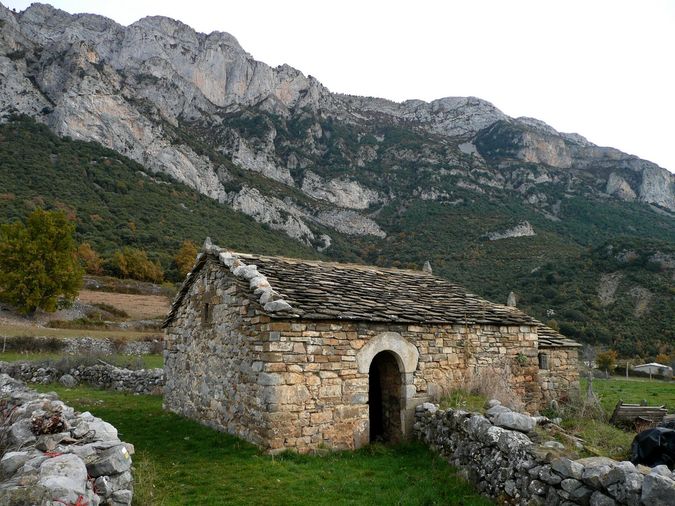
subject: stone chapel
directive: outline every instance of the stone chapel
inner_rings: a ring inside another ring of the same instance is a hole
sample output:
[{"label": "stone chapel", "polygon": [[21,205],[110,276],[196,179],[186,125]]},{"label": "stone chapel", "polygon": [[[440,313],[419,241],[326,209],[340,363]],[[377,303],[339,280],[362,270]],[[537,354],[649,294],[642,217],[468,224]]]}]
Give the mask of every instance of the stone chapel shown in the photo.
[{"label": "stone chapel", "polygon": [[165,323],[165,408],[215,428],[235,434],[272,452],[290,448],[302,452],[318,448],[353,449],[377,440],[396,441],[411,435],[415,407],[423,402],[434,401],[464,381],[467,375],[483,371],[501,375],[532,411],[578,387],[577,357],[579,345],[515,308],[489,302],[429,272],[276,257],[236,253],[212,245],[208,239],[193,268],[176,297]]}]

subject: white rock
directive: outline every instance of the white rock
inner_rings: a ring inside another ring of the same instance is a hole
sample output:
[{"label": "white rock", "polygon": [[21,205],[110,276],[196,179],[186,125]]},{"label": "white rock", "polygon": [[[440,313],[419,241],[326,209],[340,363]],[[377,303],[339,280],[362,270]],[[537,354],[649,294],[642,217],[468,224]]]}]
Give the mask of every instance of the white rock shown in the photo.
[{"label": "white rock", "polygon": [[51,490],[53,499],[62,501],[68,504],[75,503],[80,495],[85,495],[86,491],[87,470],[83,461],[73,454],[65,454],[45,460],[40,467],[38,484]]},{"label": "white rock", "polygon": [[95,441],[119,441],[118,434],[116,428],[107,422],[96,418],[88,422],[89,428],[90,430],[94,431],[94,435],[92,439]]},{"label": "white rock", "polygon": [[0,461],[0,471],[4,477],[8,477],[12,475],[20,468],[24,465],[29,458],[29,453],[25,451],[12,451],[5,453]]},{"label": "white rock", "polygon": [[263,306],[265,311],[270,312],[285,311],[293,309],[290,304],[283,300],[276,300],[267,303]]},{"label": "white rock", "polygon": [[516,430],[522,432],[528,432],[534,429],[536,424],[534,419],[530,416],[514,412],[503,412],[496,415],[493,420],[493,423],[498,426],[509,429]]}]

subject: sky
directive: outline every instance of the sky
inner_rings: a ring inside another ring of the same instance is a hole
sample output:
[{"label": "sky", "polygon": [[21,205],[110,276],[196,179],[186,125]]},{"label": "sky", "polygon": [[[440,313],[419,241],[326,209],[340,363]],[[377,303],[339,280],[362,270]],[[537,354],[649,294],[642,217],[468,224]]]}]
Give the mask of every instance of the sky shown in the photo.
[{"label": "sky", "polygon": [[[234,35],[245,50],[257,59],[273,66],[288,64],[318,79],[333,92],[382,97],[397,101],[409,99],[431,100],[448,96],[475,96],[489,101],[511,117],[528,116],[543,120],[560,131],[579,133],[598,145],[615,147],[675,171],[675,0],[474,0],[416,1],[342,0],[334,3],[304,0],[190,1],[157,0],[53,0],[50,4],[69,12],[91,12],[107,16],[126,26],[147,15],[163,15],[178,19],[201,32],[224,31]],[[4,5],[21,11],[32,2],[23,0],[0,0]]]}]

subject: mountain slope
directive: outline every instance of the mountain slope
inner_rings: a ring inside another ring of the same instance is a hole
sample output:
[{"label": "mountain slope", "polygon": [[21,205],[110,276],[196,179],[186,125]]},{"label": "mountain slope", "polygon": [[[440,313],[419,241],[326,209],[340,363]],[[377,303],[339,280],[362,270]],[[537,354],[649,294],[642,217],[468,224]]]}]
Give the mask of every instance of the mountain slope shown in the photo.
[{"label": "mountain slope", "polygon": [[[589,262],[594,250],[621,235],[629,240],[675,242],[675,177],[657,165],[611,148],[598,147],[576,134],[560,133],[534,118],[510,118],[484,100],[470,97],[396,103],[381,99],[333,94],[315,79],[287,66],[272,68],[253,59],[229,33],[200,34],[178,21],[159,17],[144,18],[126,28],[97,15],[71,15],[46,5],[35,4],[18,15],[0,6],[0,116],[5,122],[18,113],[30,116],[60,136],[96,142],[138,162],[150,171],[167,175],[214,200],[214,209],[242,212],[270,229],[258,228],[244,247],[252,251],[269,243],[289,245],[279,238],[282,233],[296,241],[287,250],[301,255],[321,253],[332,258],[416,267],[429,258],[435,271],[499,302],[512,290],[542,291],[536,283],[520,284],[548,264],[567,267],[571,283],[579,266]],[[532,301],[532,311],[574,309],[574,290],[563,290],[554,309]],[[21,187],[29,200],[45,191],[24,177]],[[672,329],[655,323],[646,339],[655,343]],[[610,311],[596,315],[606,327],[612,327]],[[577,335],[592,342],[596,335],[585,327]],[[105,247],[130,238],[115,233]],[[170,230],[171,241],[186,233],[176,228]],[[663,292],[664,302],[673,308],[672,296]],[[206,226],[194,224],[191,238]],[[68,185],[76,180],[65,178],[62,190]],[[162,250],[161,240],[150,247]]]},{"label": "mountain slope", "polygon": [[100,253],[108,255],[125,244],[148,250],[168,269],[181,241],[190,239],[200,244],[206,236],[239,250],[309,257],[317,256],[316,252],[282,234],[273,232],[250,218],[204,196],[192,189],[165,176],[148,174],[142,166],[98,144],[59,138],[42,125],[26,118],[17,118],[0,126],[0,219],[4,222],[23,217],[36,207],[63,209],[76,223],[76,239],[81,242],[90,242]]}]

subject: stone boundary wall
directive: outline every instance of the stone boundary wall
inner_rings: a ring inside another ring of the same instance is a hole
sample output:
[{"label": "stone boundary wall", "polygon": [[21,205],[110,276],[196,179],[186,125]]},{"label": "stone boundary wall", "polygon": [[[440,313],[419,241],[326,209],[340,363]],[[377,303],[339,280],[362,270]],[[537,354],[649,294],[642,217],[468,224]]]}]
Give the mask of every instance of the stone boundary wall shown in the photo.
[{"label": "stone boundary wall", "polygon": [[[112,355],[116,354],[135,355],[158,354],[162,352],[162,335],[158,331],[158,338],[153,340],[147,341],[134,340],[117,342],[113,339],[107,338],[81,337],[56,338],[47,336],[35,336],[33,339],[37,341],[47,341],[57,339],[64,342],[64,347],[58,351],[69,355]],[[6,337],[7,344],[11,345],[15,338],[11,337]]]},{"label": "stone boundary wall", "polygon": [[14,378],[31,383],[46,384],[58,381],[67,387],[74,387],[80,382],[86,383],[93,387],[105,389],[143,394],[161,394],[164,386],[164,372],[162,368],[150,369],[131,370],[108,365],[76,366],[72,368],[65,374],[56,368],[39,363],[29,362],[0,362],[0,373],[4,373]]},{"label": "stone boundary wall", "polygon": [[128,506],[132,503],[133,481],[131,472],[133,445],[120,441],[117,431],[113,426],[87,412],[78,413],[58,399],[55,394],[40,394],[30,389],[22,382],[0,373],[0,504],[9,506],[28,505],[103,505]]},{"label": "stone boundary wall", "polygon": [[433,404],[425,403],[416,409],[415,435],[462,472],[467,479],[475,484],[481,493],[495,499],[502,504],[519,505],[566,506],[570,505],[597,506],[629,505],[670,506],[675,505],[675,474],[663,465],[652,469],[629,462],[619,462],[603,457],[592,457],[573,461],[561,456],[561,444],[554,441],[537,444],[527,435],[541,419],[513,412],[491,400],[492,406],[485,416],[460,410],[440,410]]}]

